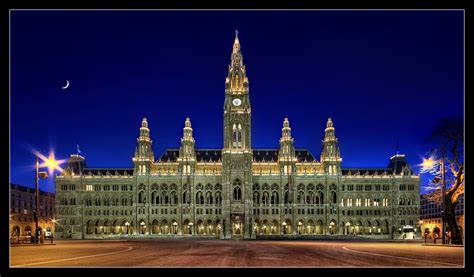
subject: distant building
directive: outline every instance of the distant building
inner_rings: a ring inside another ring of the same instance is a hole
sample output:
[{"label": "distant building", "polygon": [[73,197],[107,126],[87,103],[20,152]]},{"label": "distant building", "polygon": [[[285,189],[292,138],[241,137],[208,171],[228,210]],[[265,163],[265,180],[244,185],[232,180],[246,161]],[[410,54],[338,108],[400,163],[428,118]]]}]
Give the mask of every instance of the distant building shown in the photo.
[{"label": "distant building", "polygon": [[[30,235],[34,235],[35,223],[34,215],[35,205],[35,189],[15,184],[10,184],[10,237],[13,238],[24,237]],[[39,201],[40,205],[39,210],[39,225],[43,237],[47,233],[54,234],[54,225],[53,221],[54,217],[55,201],[55,194],[53,193],[45,192],[40,190],[40,194]]]},{"label": "distant building", "polygon": [[[442,223],[441,216],[441,201],[435,201],[431,199],[433,193],[426,194],[421,195],[420,203],[420,207],[421,213],[420,218],[422,222],[422,227],[423,233],[427,233],[429,238],[433,238],[436,233],[439,239],[441,236]],[[455,212],[456,216],[456,220],[460,230],[461,235],[464,239],[464,195],[461,195],[458,199],[458,203]]]},{"label": "distant building", "polygon": [[[91,168],[86,166],[85,157],[73,154],[62,174],[56,177],[57,237],[77,239],[123,237],[131,235],[150,237],[209,237],[225,239],[236,238],[255,239],[272,236],[286,237],[323,236],[364,236],[376,239],[407,238],[407,233],[419,230],[419,177],[413,173],[403,154],[397,154],[389,158],[388,166],[379,168],[344,168],[333,121],[329,117],[320,143],[322,147],[319,161],[309,150],[295,147],[288,118],[283,119],[281,138],[275,138],[275,142],[279,141],[280,147],[272,149],[256,149],[251,146],[251,110],[249,85],[238,36],[235,36],[228,75],[225,81],[225,95],[223,111],[223,148],[205,149],[197,148],[190,119],[186,118],[180,148],[168,149],[156,160],[152,147],[152,141],[147,119],[143,118],[139,130],[132,168]],[[308,121],[314,121],[309,115]],[[367,122],[367,128],[373,127]],[[308,122],[310,129],[313,122]]]}]

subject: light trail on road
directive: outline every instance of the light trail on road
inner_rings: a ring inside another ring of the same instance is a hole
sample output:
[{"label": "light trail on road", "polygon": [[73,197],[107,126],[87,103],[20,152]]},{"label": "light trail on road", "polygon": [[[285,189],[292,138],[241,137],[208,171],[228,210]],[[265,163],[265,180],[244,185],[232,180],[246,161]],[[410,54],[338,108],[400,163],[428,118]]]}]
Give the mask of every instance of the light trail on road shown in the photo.
[{"label": "light trail on road", "polygon": [[51,263],[55,263],[69,261],[83,259],[91,258],[109,255],[113,254],[117,254],[129,251],[133,249],[133,247],[128,247],[128,248],[124,250],[111,252],[99,254],[70,258],[55,260],[39,262],[32,263],[28,264],[13,266],[11,267],[24,267],[38,265]]},{"label": "light trail on road", "polygon": [[345,246],[344,245],[343,249],[349,251],[363,254],[370,255],[386,257],[394,258],[412,261],[417,262],[425,262],[430,263],[447,265],[452,266],[463,267],[457,264],[448,263],[425,260],[403,257],[390,255],[374,253],[367,252],[350,249]]}]

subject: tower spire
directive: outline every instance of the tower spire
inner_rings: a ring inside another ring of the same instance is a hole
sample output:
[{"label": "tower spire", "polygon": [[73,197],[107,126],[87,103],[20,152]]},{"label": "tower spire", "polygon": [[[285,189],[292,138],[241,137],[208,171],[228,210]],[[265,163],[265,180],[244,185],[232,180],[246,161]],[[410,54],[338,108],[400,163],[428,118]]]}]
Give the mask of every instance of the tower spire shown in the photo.
[{"label": "tower spire", "polygon": [[335,175],[340,173],[340,167],[342,159],[340,157],[340,150],[338,145],[338,141],[335,135],[335,129],[331,117],[329,117],[326,125],[325,132],[325,136],[323,142],[322,140],[323,145],[323,149],[321,155],[321,162],[324,166],[325,172],[330,175]]},{"label": "tower spire", "polygon": [[154,154],[151,147],[152,146],[152,142],[150,134],[150,130],[148,127],[148,122],[145,116],[142,120],[138,138],[137,139],[137,146],[135,150],[135,154],[132,160],[134,161],[135,165],[135,171],[139,174],[148,174],[154,161]]},{"label": "tower spire", "polygon": [[240,44],[238,36],[238,30],[236,30],[235,33],[236,35],[234,41],[233,50],[233,54],[237,54],[240,53]]},{"label": "tower spire", "polygon": [[226,92],[234,94],[234,93],[241,94],[248,92],[248,79],[246,75],[246,70],[245,66],[243,62],[243,56],[241,52],[241,47],[238,36],[238,30],[235,30],[235,37],[231,57],[231,62],[229,66],[229,71],[228,75],[226,79]]}]

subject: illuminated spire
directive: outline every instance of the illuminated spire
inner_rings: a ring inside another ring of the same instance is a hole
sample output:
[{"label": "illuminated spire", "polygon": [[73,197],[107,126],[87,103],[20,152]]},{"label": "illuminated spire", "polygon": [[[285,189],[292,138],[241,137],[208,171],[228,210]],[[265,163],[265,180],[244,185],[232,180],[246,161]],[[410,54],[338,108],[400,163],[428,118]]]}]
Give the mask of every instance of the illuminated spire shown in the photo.
[{"label": "illuminated spire", "polygon": [[238,30],[236,30],[235,33],[236,35],[234,41],[233,50],[233,54],[241,53],[240,52],[240,44],[238,36]]},{"label": "illuminated spire", "polygon": [[148,125],[146,117],[144,117],[142,121],[142,127],[148,128]]},{"label": "illuminated spire", "polygon": [[283,122],[282,135],[282,139],[291,139],[292,141],[291,134],[291,129],[289,123],[289,121],[287,117],[285,117]]},{"label": "illuminated spire", "polygon": [[286,117],[285,117],[283,122],[282,135],[280,139],[280,145],[279,158],[293,158],[295,154],[293,142],[294,142],[294,140],[291,135],[291,130],[288,118]]},{"label": "illuminated spire", "polygon": [[340,156],[340,151],[335,133],[335,129],[331,118],[328,118],[325,130],[325,136],[323,142],[323,149],[321,153],[321,163],[324,164],[324,170],[327,174],[332,175],[340,174],[340,166],[342,159]]},{"label": "illuminated spire", "polygon": [[185,127],[183,129],[183,136],[182,141],[185,140],[194,142],[193,133],[193,129],[191,127],[191,122],[189,117],[187,117],[185,123]]},{"label": "illuminated spire", "polygon": [[146,117],[144,117],[141,124],[140,131],[140,135],[139,140],[150,140],[150,131],[148,127],[148,123]]},{"label": "illuminated spire", "polygon": [[248,79],[246,75],[246,71],[245,66],[243,63],[243,56],[241,52],[241,47],[240,42],[238,36],[238,31],[236,30],[232,53],[231,58],[231,62],[229,66],[229,73],[226,79],[226,91],[229,93],[235,93],[240,94],[248,92]]},{"label": "illuminated spire", "polygon": [[336,140],[335,135],[335,128],[333,127],[333,123],[331,118],[329,116],[327,123],[325,131],[325,141],[332,140]]},{"label": "illuminated spire", "polygon": [[152,148],[151,149],[152,141],[150,135],[150,130],[148,127],[148,123],[146,117],[142,119],[139,136],[137,139],[137,146],[135,150],[135,154],[132,160],[134,161],[135,165],[135,169],[138,174],[146,174],[150,172],[150,167],[154,160],[154,154]]}]

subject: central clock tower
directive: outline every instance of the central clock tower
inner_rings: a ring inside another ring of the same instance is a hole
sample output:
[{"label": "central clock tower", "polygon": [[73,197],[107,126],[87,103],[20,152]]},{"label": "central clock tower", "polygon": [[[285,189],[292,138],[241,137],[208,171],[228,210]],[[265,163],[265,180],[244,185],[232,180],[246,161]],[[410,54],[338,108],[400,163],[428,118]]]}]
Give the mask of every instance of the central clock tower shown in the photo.
[{"label": "central clock tower", "polygon": [[252,159],[253,157],[251,145],[251,109],[249,97],[249,93],[248,80],[238,37],[238,31],[236,31],[236,36],[234,41],[228,75],[225,82],[224,123],[224,145],[222,153],[223,173],[222,177],[225,193],[223,214],[225,218],[224,229],[225,227],[224,236],[227,238],[250,238],[252,235],[252,222],[251,218],[252,204],[252,193],[251,189],[252,185]]}]

